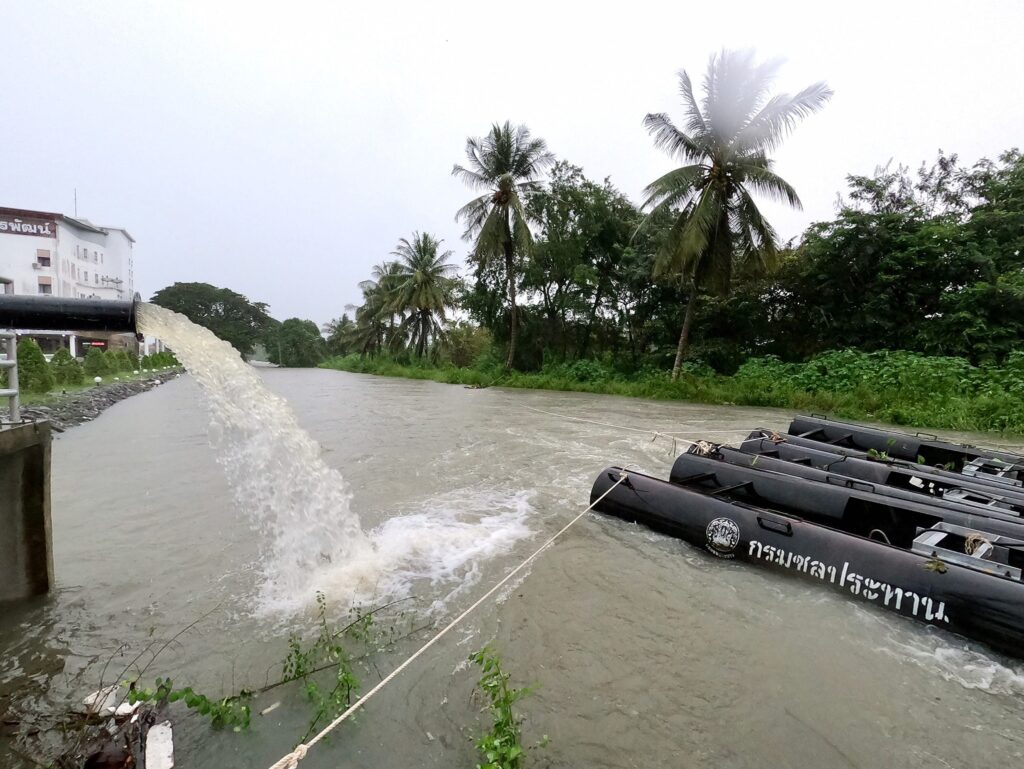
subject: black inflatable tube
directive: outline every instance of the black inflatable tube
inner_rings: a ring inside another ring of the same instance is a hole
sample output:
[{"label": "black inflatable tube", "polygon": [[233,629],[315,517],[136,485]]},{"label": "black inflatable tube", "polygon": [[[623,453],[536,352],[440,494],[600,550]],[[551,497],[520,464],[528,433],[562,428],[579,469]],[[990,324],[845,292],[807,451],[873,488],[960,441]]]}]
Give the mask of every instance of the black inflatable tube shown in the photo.
[{"label": "black inflatable tube", "polygon": [[[926,496],[940,495],[949,489],[964,489],[1003,500],[1015,506],[1024,505],[1024,489],[1001,482],[988,480],[983,477],[972,477],[911,463],[874,461],[801,445],[793,440],[778,442],[763,437],[759,432],[741,443],[738,450],[747,454],[775,457],[793,464],[800,464],[880,485],[893,486]],[[911,483],[915,479],[922,479],[922,483]]]},{"label": "black inflatable tube", "polygon": [[909,547],[918,529],[927,529],[942,521],[986,533],[1002,535],[1024,541],[1024,522],[1016,515],[997,512],[982,512],[969,508],[957,508],[952,505],[879,496],[860,484],[852,486],[809,482],[790,475],[760,470],[755,467],[732,465],[710,457],[683,453],[674,464],[669,478],[673,484],[685,484],[687,479],[698,478],[700,486],[712,492],[829,525],[856,532],[866,537],[874,529],[882,531],[892,543]]},{"label": "black inflatable tube", "polygon": [[[882,482],[873,482],[846,475],[842,472],[852,460],[837,463],[829,470],[824,470],[805,464],[787,461],[777,457],[746,453],[730,447],[720,446],[715,451],[714,458],[727,464],[784,474],[810,481],[854,488],[879,495],[916,503],[926,503],[940,508],[972,513],[980,512],[975,505],[966,504],[956,500],[944,498],[940,495],[927,495],[913,485],[903,486],[890,486]],[[985,510],[1018,517],[1024,523],[1024,500],[1008,500],[1004,498]],[[677,473],[673,467],[673,477]]]},{"label": "black inflatable tube", "polygon": [[[980,484],[992,489],[1020,492],[1024,491],[1024,485],[1020,480],[1000,479],[991,478],[983,474],[970,476],[925,464],[921,464],[900,459],[892,461],[878,460],[870,460],[867,452],[851,448],[839,446],[793,435],[780,436],[778,442],[809,449],[831,453],[839,457],[846,457],[876,462],[880,465],[912,468],[916,472],[946,479],[961,479]],[[769,430],[759,428],[750,433],[743,443],[764,439],[773,433]]]},{"label": "black inflatable tube", "polygon": [[136,300],[114,300],[76,299],[42,296],[0,295],[0,328],[67,331],[81,331],[136,332]]},{"label": "black inflatable tube", "polygon": [[[591,502],[610,492],[594,509],[631,522],[637,522],[682,539],[720,558],[733,558],[824,585],[857,600],[984,642],[995,650],[1019,657],[1024,656],[1024,583],[956,566],[940,572],[929,568],[929,558],[794,518],[764,511],[749,505],[722,500],[635,472],[628,472],[627,481],[612,489],[622,471],[614,466],[601,472],[592,489]],[[766,590],[760,599],[771,600],[771,593]]]},{"label": "black inflatable tube", "polygon": [[998,459],[1011,465],[1020,465],[1024,470],[1024,457],[1008,452],[982,448],[940,440],[932,435],[914,435],[817,417],[800,415],[794,418],[789,427],[790,434],[830,443],[834,443],[865,451],[873,449],[879,452],[885,452],[890,456],[913,461],[920,457],[930,464],[954,463],[958,470],[967,460],[979,458]]}]

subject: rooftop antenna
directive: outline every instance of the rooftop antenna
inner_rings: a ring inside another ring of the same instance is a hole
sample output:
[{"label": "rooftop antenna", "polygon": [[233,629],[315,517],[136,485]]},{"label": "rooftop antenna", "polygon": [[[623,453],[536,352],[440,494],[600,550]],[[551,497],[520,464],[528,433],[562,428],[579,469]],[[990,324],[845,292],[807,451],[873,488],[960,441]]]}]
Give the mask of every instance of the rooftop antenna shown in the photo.
[{"label": "rooftop antenna", "polygon": [[78,215],[77,212],[77,187],[75,187],[74,190],[74,215],[76,219]]}]

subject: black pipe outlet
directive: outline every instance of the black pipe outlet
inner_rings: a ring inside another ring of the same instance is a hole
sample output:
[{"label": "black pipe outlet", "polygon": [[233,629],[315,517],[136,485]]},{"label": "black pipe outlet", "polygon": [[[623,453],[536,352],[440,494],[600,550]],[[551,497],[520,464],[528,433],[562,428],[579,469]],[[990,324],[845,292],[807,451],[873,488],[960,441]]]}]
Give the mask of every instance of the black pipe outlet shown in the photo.
[{"label": "black pipe outlet", "polygon": [[137,333],[136,322],[136,304],[139,299],[123,300],[76,299],[44,296],[0,295],[0,328],[58,331],[97,331]]}]

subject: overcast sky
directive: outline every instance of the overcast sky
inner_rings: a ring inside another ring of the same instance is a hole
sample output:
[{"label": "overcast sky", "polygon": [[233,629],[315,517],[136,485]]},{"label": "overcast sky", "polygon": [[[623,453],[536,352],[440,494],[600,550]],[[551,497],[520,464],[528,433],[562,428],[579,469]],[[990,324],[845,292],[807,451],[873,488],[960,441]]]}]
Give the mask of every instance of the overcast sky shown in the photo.
[{"label": "overcast sky", "polygon": [[638,199],[643,186],[671,167],[641,126],[647,111],[680,114],[676,72],[685,68],[698,80],[712,51],[725,47],[755,47],[761,56],[786,58],[777,89],[789,92],[823,79],[837,92],[829,107],[802,123],[777,156],[779,173],[797,188],[806,208],[800,213],[765,205],[783,238],[798,235],[808,222],[830,217],[847,173],[868,173],[891,158],[915,166],[942,148],[970,162],[1024,142],[1021,47],[1024,2],[765,3],[611,2],[400,3],[224,2],[189,2],[1,0],[0,41],[4,81],[0,122],[0,205],[70,213],[77,186],[79,215],[99,224],[123,226],[136,238],[136,285],[145,298],[174,281],[205,281],[269,302],[274,317],[301,316],[323,323],[359,299],[358,282],[415,228],[442,236],[461,262],[466,252],[453,212],[473,194],[450,175],[452,163],[461,162],[466,136],[484,134],[493,121],[524,122],[558,155]]}]

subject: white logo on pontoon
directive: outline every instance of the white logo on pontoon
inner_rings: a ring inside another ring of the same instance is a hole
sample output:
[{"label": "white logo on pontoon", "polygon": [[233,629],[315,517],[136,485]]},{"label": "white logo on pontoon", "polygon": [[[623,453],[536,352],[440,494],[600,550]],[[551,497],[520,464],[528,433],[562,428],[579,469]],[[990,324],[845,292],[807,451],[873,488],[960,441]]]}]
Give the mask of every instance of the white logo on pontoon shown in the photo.
[{"label": "white logo on pontoon", "polygon": [[709,523],[706,530],[706,537],[709,549],[713,554],[729,558],[739,543],[740,537],[739,525],[733,520],[726,518],[716,518]]}]

